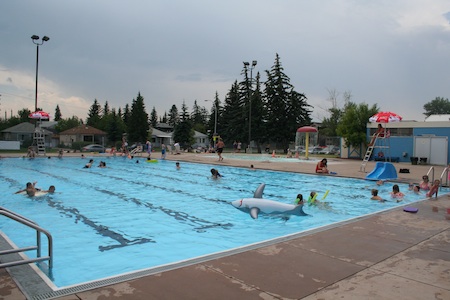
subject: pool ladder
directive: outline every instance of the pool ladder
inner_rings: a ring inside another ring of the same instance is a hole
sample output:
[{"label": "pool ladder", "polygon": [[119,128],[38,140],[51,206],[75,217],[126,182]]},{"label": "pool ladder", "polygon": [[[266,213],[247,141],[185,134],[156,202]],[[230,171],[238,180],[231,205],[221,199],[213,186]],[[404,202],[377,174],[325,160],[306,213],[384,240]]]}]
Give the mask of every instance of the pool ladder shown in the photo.
[{"label": "pool ladder", "polygon": [[[0,264],[0,268],[10,267],[20,265],[43,261],[48,259],[48,267],[52,269],[53,263],[53,240],[51,234],[46,230],[38,226],[35,222],[20,215],[3,207],[0,207],[0,214],[9,218],[24,225],[36,230],[36,246],[32,246],[21,248],[11,249],[0,251],[0,256],[9,254],[18,253],[24,252],[32,250],[37,250],[36,258],[26,259],[2,263]],[[46,234],[48,241],[48,256],[41,256],[41,251],[42,247],[41,242],[41,233]]]}]

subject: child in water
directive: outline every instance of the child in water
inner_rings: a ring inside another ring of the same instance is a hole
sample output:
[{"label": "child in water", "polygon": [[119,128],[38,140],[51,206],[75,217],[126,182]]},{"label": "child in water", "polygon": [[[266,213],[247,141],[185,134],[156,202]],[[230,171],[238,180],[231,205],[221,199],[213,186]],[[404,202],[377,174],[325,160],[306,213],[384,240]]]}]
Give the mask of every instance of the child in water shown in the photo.
[{"label": "child in water", "polygon": [[381,202],[385,201],[379,196],[378,195],[378,190],[376,189],[372,189],[371,192],[372,195],[371,200],[376,200]]},{"label": "child in water", "polygon": [[399,191],[399,186],[396,184],[394,184],[392,189],[391,196],[392,198],[396,198],[397,200],[395,201],[399,202],[403,200],[404,194]]},{"label": "child in water", "polygon": [[426,196],[431,198],[434,194],[437,199],[438,193],[438,192],[440,184],[440,180],[436,179],[437,180],[434,180],[433,184],[428,192],[427,192]]},{"label": "child in water", "polygon": [[303,205],[304,203],[302,194],[298,194],[296,200],[295,199],[295,204],[299,205]]}]

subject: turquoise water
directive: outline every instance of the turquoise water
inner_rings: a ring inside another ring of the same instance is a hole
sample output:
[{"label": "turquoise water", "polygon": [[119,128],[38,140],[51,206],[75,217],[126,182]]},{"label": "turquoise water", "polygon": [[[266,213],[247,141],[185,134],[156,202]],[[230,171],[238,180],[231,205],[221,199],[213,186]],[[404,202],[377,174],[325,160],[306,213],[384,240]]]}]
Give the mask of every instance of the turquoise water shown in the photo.
[{"label": "turquoise water", "polygon": [[[47,159],[0,159],[0,187],[4,195],[0,200],[0,205],[33,220],[52,234],[54,241],[54,266],[51,279],[56,286],[63,287],[207,255],[311,229],[417,201],[423,197],[407,191],[407,185],[400,185],[400,189],[407,195],[401,204],[391,200],[389,196],[393,184],[387,183],[380,187],[379,195],[392,201],[382,203],[370,200],[370,189],[375,187],[375,182],[329,176],[320,176],[219,166],[219,172],[225,176],[217,180],[210,178],[210,169],[217,166],[181,162],[181,169],[177,170],[173,161],[162,161],[150,163],[119,157],[95,157],[94,167],[90,169],[82,168],[88,160],[79,158]],[[320,201],[326,191],[331,190],[325,200],[330,203],[328,208],[305,206],[304,211],[310,215],[306,217],[293,216],[288,220],[261,215],[257,220],[234,208],[230,203],[235,200],[252,196],[254,191],[262,183],[266,183],[264,198],[292,204],[298,193],[303,193],[306,199],[311,190],[318,191]],[[4,217],[0,221],[0,229],[21,248],[35,244],[35,232]],[[13,193],[23,188],[28,181],[38,181],[37,186],[46,189],[51,185],[56,185],[56,194],[33,198]],[[107,168],[96,168],[101,159],[106,161]],[[35,251],[29,251],[28,256],[35,257]]]}]

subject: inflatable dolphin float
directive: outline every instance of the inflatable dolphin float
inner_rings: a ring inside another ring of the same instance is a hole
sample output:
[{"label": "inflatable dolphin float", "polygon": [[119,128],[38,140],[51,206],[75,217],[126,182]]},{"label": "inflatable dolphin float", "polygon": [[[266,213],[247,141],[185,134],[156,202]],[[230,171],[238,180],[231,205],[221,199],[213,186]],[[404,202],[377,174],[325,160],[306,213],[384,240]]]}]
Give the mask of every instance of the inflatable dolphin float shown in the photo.
[{"label": "inflatable dolphin float", "polygon": [[263,182],[256,190],[254,194],[253,198],[245,198],[238,200],[232,202],[231,204],[236,208],[242,211],[250,214],[253,219],[257,219],[259,214],[262,213],[270,215],[291,215],[304,216],[308,215],[303,211],[303,205],[297,205],[281,203],[276,201],[262,198],[263,193],[265,186]]}]

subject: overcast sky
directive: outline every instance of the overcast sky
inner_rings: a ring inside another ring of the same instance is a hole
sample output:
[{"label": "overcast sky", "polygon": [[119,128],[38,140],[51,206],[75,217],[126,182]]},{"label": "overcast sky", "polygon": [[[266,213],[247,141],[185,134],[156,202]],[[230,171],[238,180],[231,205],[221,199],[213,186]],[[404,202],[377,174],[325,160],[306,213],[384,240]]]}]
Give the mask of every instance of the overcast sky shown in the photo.
[{"label": "overcast sky", "polygon": [[[381,110],[393,111],[403,116],[404,120],[424,120],[423,105],[438,97],[450,98],[450,0],[421,1],[417,0],[323,0],[319,1],[293,0],[131,0],[25,1],[3,0],[0,4],[0,118],[24,108],[34,110],[36,59],[36,48],[31,39],[32,35],[47,36],[51,39],[39,48],[39,69],[38,106],[53,115],[58,103],[64,118],[75,115],[85,120],[89,109],[96,98],[103,107],[105,101],[117,109],[131,103],[140,91],[149,114],[154,106],[161,117],[174,103],[180,110],[183,100],[191,111],[195,100],[209,110],[212,103],[203,100],[213,99],[217,90],[221,102],[235,80],[242,81],[243,61],[258,60],[252,75],[261,72],[262,82],[266,80],[265,71],[273,66],[276,53],[280,55],[282,66],[297,91],[305,94],[314,108],[313,119],[319,121],[328,116],[327,111],[331,106],[329,90],[337,90],[341,97],[345,91],[350,91],[356,103],[377,104]],[[340,107],[344,100],[340,97]]]}]

